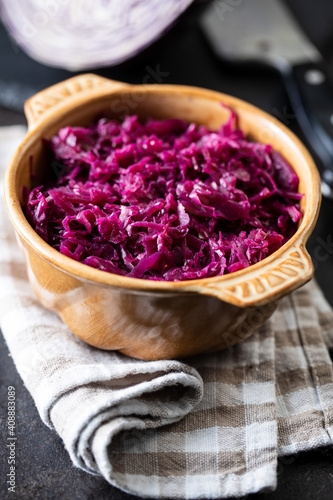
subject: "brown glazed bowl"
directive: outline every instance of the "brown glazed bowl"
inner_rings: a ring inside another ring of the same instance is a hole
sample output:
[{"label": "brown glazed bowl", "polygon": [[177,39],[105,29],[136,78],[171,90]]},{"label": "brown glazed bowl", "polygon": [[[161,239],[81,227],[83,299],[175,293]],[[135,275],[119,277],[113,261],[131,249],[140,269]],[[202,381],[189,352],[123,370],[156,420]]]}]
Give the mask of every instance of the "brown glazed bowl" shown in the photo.
[{"label": "brown glazed bowl", "polygon": [[[305,244],[316,222],[320,205],[320,183],[317,170],[307,150],[292,132],[275,119],[257,108],[236,98],[216,92],[199,88],[173,85],[130,85],[113,81],[91,74],[83,74],[53,86],[35,95],[26,102],[25,110],[29,126],[27,135],[13,157],[6,173],[5,194],[8,211],[24,253],[31,286],[42,304],[59,315],[74,334],[89,344],[103,349],[118,350],[127,355],[148,360],[184,357],[225,348],[241,341],[261,326],[274,310],[278,299],[307,282],[313,275],[313,265],[305,248]],[[52,248],[37,235],[27,221],[21,207],[23,187],[31,185],[31,164],[38,182],[43,179],[43,170],[50,167],[45,160],[42,138],[49,138],[64,126],[87,125],[101,115],[123,119],[126,114],[137,114],[142,118],[180,118],[216,129],[227,120],[229,113],[221,102],[233,108],[238,115],[240,128],[253,140],[269,143],[289,161],[300,178],[299,191],[305,194],[301,202],[302,217],[297,232],[283,247],[264,260],[246,269],[225,276],[178,282],[159,282],[119,276],[98,270],[68,258]]]}]

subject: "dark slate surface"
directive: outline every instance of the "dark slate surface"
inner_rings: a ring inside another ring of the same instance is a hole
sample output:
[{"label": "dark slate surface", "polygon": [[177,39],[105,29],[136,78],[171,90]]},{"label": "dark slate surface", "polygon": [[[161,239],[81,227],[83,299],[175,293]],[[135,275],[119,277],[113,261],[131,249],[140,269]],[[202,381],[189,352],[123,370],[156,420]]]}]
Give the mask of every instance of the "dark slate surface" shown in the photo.
[{"label": "dark slate surface", "polygon": [[[134,497],[126,494],[111,486],[102,479],[85,473],[73,467],[59,437],[42,423],[30,395],[22,384],[1,336],[0,345],[0,390],[1,406],[0,421],[3,437],[6,431],[4,423],[7,387],[12,384],[16,389],[17,413],[17,439],[16,454],[17,464],[16,493],[7,493],[5,476],[8,471],[6,461],[7,453],[4,440],[0,449],[1,463],[0,499],[11,495],[14,499],[41,500],[55,499],[74,500],[129,500]],[[202,86],[229,93],[249,101],[278,117],[285,116],[290,122],[286,124],[300,135],[295,118],[287,117],[291,111],[279,78],[273,72],[232,69],[216,60],[205,43],[197,26],[198,9],[194,8],[191,15],[186,17],[155,47],[124,67],[102,69],[99,73],[112,78],[141,84],[148,70],[159,68],[164,74],[163,83],[176,83]],[[325,448],[284,458],[279,461],[277,491],[248,497],[264,500],[331,500],[333,496],[333,448]],[[22,102],[34,92],[69,76],[69,72],[48,68],[33,61],[19,50],[9,39],[0,25],[0,100],[3,105],[21,110]],[[333,74],[333,2],[329,0],[293,0],[289,2],[303,25],[326,58],[331,74]],[[308,246],[311,254],[321,256],[316,262],[316,277],[328,300],[333,306],[333,250],[330,245],[333,240],[333,203],[324,200],[319,220]],[[0,125],[26,123],[21,113],[0,108]]]}]

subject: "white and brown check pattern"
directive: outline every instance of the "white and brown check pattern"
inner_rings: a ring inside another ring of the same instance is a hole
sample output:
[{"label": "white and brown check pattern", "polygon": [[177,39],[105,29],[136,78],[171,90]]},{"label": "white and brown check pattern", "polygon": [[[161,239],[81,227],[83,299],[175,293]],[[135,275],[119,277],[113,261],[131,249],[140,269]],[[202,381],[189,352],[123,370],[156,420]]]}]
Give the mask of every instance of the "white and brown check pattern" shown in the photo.
[{"label": "white and brown check pattern", "polygon": [[[131,359],[117,353],[100,351],[84,344],[71,334],[57,317],[40,306],[29,287],[21,253],[16,242],[1,199],[0,206],[0,317],[2,330],[16,366],[35,402],[44,422],[55,429],[62,438],[74,464],[91,473],[103,475],[107,481],[128,492],[149,498],[224,498],[243,495],[275,487],[277,478],[277,461],[279,456],[331,444],[333,440],[333,373],[328,348],[333,346],[333,313],[314,281],[283,299],[270,320],[253,336],[238,346],[224,352],[194,357],[183,362],[175,361],[144,362]],[[13,127],[0,130],[0,158],[2,179],[4,164],[24,133],[22,128]]]}]

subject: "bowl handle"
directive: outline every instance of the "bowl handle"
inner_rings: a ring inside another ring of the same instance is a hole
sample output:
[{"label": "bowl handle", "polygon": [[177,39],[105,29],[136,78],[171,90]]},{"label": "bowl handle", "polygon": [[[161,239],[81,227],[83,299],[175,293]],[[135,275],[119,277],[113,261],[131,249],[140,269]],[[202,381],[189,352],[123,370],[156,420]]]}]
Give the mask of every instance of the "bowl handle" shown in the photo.
[{"label": "bowl handle", "polygon": [[219,283],[218,280],[202,286],[199,292],[205,294],[214,296],[222,300],[241,307],[246,307],[263,305],[279,298],[286,293],[290,292],[299,287],[311,279],[314,273],[314,267],[310,257],[302,242],[290,248],[287,254],[284,252],[279,259],[274,260],[274,264],[268,261],[266,266],[262,266],[258,270],[254,267],[252,272],[247,275],[245,281],[242,276],[237,277],[230,274],[230,281],[225,279]]},{"label": "bowl handle", "polygon": [[105,90],[105,94],[128,86],[127,84],[98,76],[94,74],[82,74],[61,82],[45,89],[35,94],[25,102],[24,110],[28,123],[29,130],[33,129],[50,114],[52,114],[56,111],[62,109],[68,105],[76,104],[86,98],[88,93],[90,97],[92,93],[99,94]]}]

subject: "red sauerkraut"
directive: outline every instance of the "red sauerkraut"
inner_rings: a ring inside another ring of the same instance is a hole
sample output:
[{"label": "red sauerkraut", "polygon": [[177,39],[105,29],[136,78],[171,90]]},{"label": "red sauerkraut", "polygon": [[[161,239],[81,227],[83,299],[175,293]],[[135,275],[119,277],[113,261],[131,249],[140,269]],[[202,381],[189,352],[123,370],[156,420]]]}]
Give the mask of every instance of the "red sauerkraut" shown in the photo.
[{"label": "red sauerkraut", "polygon": [[44,185],[33,188],[27,195],[25,214],[32,227],[46,242],[66,256],[98,269],[124,276],[156,280],[174,281],[213,277],[241,270],[260,261],[281,247],[294,233],[301,215],[299,206],[298,177],[285,159],[269,145],[250,141],[238,127],[236,115],[232,112],[229,121],[216,131],[177,119],[158,120],[148,119],[143,125],[136,116],[127,116],[122,123],[104,118],[89,127],[65,127],[50,141],[45,141],[51,155],[49,170],[53,174]]}]

